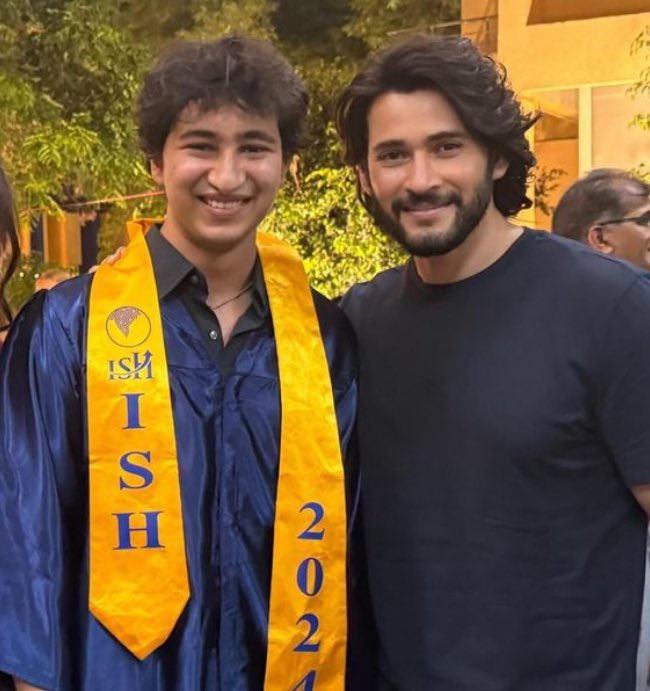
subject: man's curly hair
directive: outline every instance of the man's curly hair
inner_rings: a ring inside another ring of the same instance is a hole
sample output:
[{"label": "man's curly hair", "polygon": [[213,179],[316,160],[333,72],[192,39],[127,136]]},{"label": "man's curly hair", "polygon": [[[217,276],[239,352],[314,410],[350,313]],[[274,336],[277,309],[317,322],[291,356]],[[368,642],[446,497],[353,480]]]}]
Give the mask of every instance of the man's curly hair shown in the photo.
[{"label": "man's curly hair", "polygon": [[[525,114],[508,84],[505,69],[490,57],[482,54],[468,38],[424,36],[417,35],[375,54],[344,90],[337,104],[336,125],[344,144],[346,162],[352,166],[366,168],[368,152],[368,115],[374,101],[385,92],[408,93],[421,90],[436,90],[447,99],[459,116],[470,135],[487,148],[493,161],[501,157],[509,163],[507,173],[493,185],[495,206],[507,217],[533,204],[526,194],[529,171],[537,163],[524,133],[538,120],[539,114]],[[360,189],[361,202],[367,207],[371,202]]]}]

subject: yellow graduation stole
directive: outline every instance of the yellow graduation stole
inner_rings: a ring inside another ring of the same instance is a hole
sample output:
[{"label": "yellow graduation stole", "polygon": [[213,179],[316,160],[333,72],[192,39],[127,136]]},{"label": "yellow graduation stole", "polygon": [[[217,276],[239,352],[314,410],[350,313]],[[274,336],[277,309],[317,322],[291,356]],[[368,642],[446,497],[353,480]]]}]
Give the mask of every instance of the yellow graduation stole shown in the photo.
[{"label": "yellow graduation stole", "polygon": [[[88,325],[87,392],[88,404],[90,519],[89,533],[90,567],[89,606],[95,617],[138,658],[143,659],[167,640],[189,597],[178,467],[166,358],[159,305],[151,259],[139,223],[128,225],[133,238],[118,263],[98,268],[91,287]],[[276,504],[265,691],[343,691],[347,641],[346,546],[347,531],[343,466],[329,371],[310,289],[299,256],[284,241],[259,233],[258,245],[274,327],[280,381],[281,407],[280,458]]]}]

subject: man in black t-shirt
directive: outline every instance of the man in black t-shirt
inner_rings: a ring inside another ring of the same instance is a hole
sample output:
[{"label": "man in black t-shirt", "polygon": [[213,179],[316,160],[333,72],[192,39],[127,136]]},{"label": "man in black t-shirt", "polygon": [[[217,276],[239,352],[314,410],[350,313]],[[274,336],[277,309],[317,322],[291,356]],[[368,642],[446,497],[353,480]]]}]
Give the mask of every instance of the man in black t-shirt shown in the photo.
[{"label": "man in black t-shirt", "polygon": [[464,38],[414,37],[375,56],[345,90],[338,104],[337,125],[345,143],[347,162],[356,169],[361,200],[383,230],[399,241],[413,257],[405,264],[353,289],[342,301],[358,332],[361,367],[359,429],[370,581],[381,646],[384,688],[409,691],[633,691],[643,579],[646,512],[650,511],[650,283],[646,275],[574,242],[512,225],[507,218],[530,204],[526,196],[527,174],[535,162],[524,134],[536,117],[523,114],[499,67]]}]

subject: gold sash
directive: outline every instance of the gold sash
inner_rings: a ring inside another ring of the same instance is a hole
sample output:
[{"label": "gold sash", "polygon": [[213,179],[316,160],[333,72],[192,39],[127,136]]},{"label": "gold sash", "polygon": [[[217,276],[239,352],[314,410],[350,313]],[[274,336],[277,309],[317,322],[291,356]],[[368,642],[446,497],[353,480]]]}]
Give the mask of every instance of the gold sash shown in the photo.
[{"label": "gold sash", "polygon": [[143,659],[167,640],[189,597],[177,456],[164,340],[154,274],[144,236],[140,233],[133,238],[122,258],[112,266],[100,265],[91,285],[88,325],[87,375],[89,466],[89,488],[90,610],[98,620],[138,658]]},{"label": "gold sash", "polygon": [[346,513],[343,466],[329,371],[310,288],[299,256],[289,245],[272,236],[258,233],[258,246],[273,320],[280,378],[282,419],[279,477],[277,492],[265,691],[310,691],[314,689],[342,691],[344,687],[347,639],[346,564]]},{"label": "gold sash", "polygon": [[[114,266],[101,266],[93,280],[89,309],[87,378],[90,474],[90,610],[140,660],[167,640],[189,596],[174,429],[161,318],[151,260],[139,224],[130,224],[130,231],[139,228],[123,256]],[[279,239],[259,233],[258,245],[275,333],[281,396],[281,443],[275,518],[265,691],[343,691],[347,641],[346,560],[346,514],[343,466],[329,371],[311,292],[299,257],[291,247]]]}]

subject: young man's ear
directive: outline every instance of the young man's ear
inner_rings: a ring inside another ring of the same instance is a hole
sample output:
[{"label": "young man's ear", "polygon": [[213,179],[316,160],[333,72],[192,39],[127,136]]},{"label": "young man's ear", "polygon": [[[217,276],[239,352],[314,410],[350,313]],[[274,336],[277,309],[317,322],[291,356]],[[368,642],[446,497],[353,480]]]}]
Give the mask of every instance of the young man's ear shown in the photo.
[{"label": "young man's ear", "polygon": [[607,231],[601,226],[597,224],[593,224],[587,231],[585,238],[587,244],[597,251],[603,254],[611,254],[614,252],[614,248],[608,238]]},{"label": "young man's ear", "polygon": [[288,174],[290,175],[297,189],[300,189],[299,178],[300,158],[298,154],[293,154],[290,158],[283,157],[282,170],[282,179],[285,180]]},{"label": "young man's ear", "polygon": [[163,177],[162,162],[158,161],[154,158],[149,159],[150,173],[153,179],[159,186],[163,187]]}]

